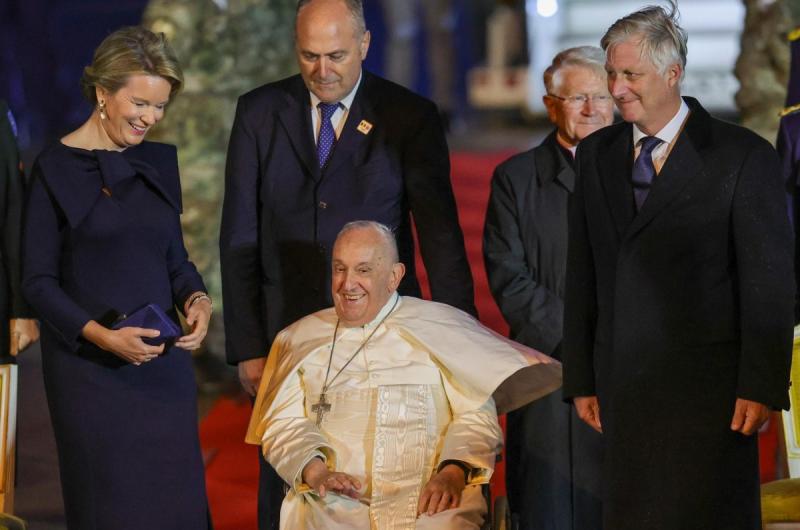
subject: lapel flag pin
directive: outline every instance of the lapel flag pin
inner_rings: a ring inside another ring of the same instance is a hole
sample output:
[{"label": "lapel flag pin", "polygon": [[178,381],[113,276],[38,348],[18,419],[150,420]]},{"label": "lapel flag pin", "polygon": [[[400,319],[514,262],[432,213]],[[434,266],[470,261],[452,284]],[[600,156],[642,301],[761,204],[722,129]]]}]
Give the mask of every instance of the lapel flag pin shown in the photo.
[{"label": "lapel flag pin", "polygon": [[369,133],[371,130],[373,126],[371,123],[366,120],[362,120],[359,124],[357,128],[358,131],[365,135]]}]

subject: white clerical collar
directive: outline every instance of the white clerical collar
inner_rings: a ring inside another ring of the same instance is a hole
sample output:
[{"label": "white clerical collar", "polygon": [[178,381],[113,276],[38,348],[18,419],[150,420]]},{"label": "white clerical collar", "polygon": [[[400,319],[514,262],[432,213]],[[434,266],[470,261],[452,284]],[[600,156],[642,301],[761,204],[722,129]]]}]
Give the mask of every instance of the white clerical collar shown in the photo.
[{"label": "white clerical collar", "polygon": [[[340,106],[346,111],[349,111],[356,94],[361,82],[363,75],[363,70],[359,75],[359,79],[351,91],[343,98],[338,102]],[[311,100],[311,105],[313,109],[316,109],[321,100],[311,91],[309,91],[310,96]]]},{"label": "white clerical collar", "polygon": [[[685,120],[689,113],[689,108],[683,99],[681,99],[681,104],[675,116],[659,131],[653,135],[667,144],[671,144],[679,133]],[[633,142],[634,148],[638,143],[643,137],[650,136],[642,131],[634,123],[633,128]]]},{"label": "white clerical collar", "polygon": [[390,296],[386,303],[381,309],[373,320],[362,326],[365,329],[372,328],[376,326],[398,305],[400,301],[398,292],[394,291]]}]

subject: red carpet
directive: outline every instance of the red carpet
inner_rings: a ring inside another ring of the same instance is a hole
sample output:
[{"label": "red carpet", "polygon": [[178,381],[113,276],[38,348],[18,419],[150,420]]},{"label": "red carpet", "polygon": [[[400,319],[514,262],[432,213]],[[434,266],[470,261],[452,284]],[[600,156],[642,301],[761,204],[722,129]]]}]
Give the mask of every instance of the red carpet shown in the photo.
[{"label": "red carpet", "polygon": [[[258,466],[255,447],[244,444],[243,439],[250,413],[250,403],[245,400],[238,402],[228,399],[221,399],[201,423],[200,432],[201,442],[208,459],[206,472],[207,486],[215,530],[256,530],[256,498]],[[509,156],[510,152],[493,153],[453,153],[452,158],[453,186],[459,208],[459,215],[475,285],[476,304],[483,323],[502,334],[507,334],[508,329],[491,296],[487,283],[482,256],[482,232],[489,191],[489,184],[494,167]],[[775,476],[775,454],[777,438],[773,429],[760,436],[761,448],[762,480],[772,480]],[[499,462],[493,481],[492,490],[495,495],[504,495],[504,462]],[[419,276],[425,286],[426,280],[424,269],[418,259]]]},{"label": "red carpet", "polygon": [[206,478],[210,507],[215,530],[257,530],[256,507],[258,474],[257,447],[245,444],[243,440],[251,410],[249,400],[244,399],[239,402],[224,397],[218,401],[203,420],[200,426],[201,443],[207,458],[206,471]]}]

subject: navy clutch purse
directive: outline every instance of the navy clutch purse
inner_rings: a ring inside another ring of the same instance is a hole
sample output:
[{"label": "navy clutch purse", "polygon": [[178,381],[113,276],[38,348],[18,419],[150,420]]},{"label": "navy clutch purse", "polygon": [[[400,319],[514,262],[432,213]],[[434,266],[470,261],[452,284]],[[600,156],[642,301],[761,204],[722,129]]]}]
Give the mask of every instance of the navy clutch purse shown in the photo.
[{"label": "navy clutch purse", "polygon": [[160,336],[152,338],[141,338],[145,343],[156,346],[175,339],[182,335],[182,329],[157,305],[153,304],[149,304],[128,315],[121,315],[111,328],[116,329],[120,329],[126,327],[137,327],[151,329],[156,329],[160,331]]}]

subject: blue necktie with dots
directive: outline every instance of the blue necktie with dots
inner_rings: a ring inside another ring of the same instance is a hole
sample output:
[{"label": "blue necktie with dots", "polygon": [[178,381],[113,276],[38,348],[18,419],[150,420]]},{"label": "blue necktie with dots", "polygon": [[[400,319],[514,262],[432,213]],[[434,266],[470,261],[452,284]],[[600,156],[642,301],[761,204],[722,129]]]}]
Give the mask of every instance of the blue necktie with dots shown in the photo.
[{"label": "blue necktie with dots", "polygon": [[648,195],[656,173],[652,158],[652,151],[663,141],[658,138],[653,136],[642,137],[640,141],[641,149],[639,155],[634,163],[632,174],[632,184],[634,189],[634,193],[637,212],[640,210]]},{"label": "blue necktie with dots", "polygon": [[318,105],[322,116],[319,135],[317,145],[317,153],[320,168],[324,168],[336,141],[336,135],[331,120],[332,116],[339,107],[339,103],[328,103],[320,102]]}]

